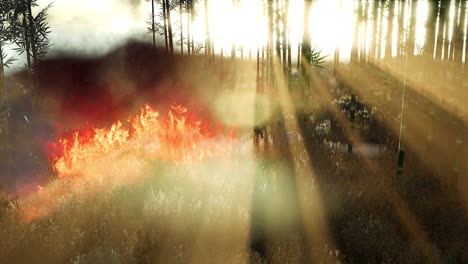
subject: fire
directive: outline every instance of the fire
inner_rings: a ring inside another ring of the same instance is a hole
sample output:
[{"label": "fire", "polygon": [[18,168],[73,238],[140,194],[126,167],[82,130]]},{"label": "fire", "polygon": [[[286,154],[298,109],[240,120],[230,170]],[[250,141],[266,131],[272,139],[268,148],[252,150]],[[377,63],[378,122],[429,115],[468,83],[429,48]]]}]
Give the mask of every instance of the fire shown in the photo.
[{"label": "fire", "polygon": [[[73,199],[86,197],[87,193],[99,193],[110,192],[118,186],[129,185],[143,180],[154,172],[150,172],[152,161],[163,161],[168,168],[180,167],[181,169],[193,167],[197,163],[211,159],[222,160],[229,160],[234,156],[237,139],[233,133],[225,133],[219,127],[208,122],[203,123],[184,107],[174,105],[164,117],[150,106],[146,105],[140,109],[140,114],[130,118],[125,122],[118,121],[107,128],[93,128],[89,126],[81,131],[75,131],[68,137],[64,137],[53,144],[54,151],[50,158],[59,179],[52,181],[46,185],[36,187],[36,192],[24,197],[22,209],[20,213],[21,219],[27,222],[34,221],[47,215],[59,208],[64,202]],[[184,175],[191,177],[189,173]]]},{"label": "fire", "polygon": [[129,119],[130,126],[125,126],[122,122],[118,121],[109,128],[96,128],[73,133],[71,138],[60,139],[58,144],[61,149],[61,154],[53,158],[54,162],[53,166],[59,177],[78,176],[85,168],[90,166],[104,157],[130,152],[142,155],[146,158],[167,160],[172,162],[181,163],[193,162],[220,155],[226,156],[230,154],[232,150],[228,145],[213,144],[209,139],[221,133],[215,129],[202,128],[202,122],[189,116],[187,108],[180,106],[173,106],[169,112],[166,118],[161,118],[160,113],[147,104],[140,109],[140,114]]}]

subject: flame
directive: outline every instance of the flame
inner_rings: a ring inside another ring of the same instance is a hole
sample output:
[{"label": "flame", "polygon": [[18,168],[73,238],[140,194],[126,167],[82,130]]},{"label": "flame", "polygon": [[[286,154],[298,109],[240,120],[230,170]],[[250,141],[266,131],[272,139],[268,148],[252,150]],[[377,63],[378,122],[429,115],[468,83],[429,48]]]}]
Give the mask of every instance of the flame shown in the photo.
[{"label": "flame", "polygon": [[79,197],[85,197],[87,193],[100,192],[111,192],[114,187],[131,184],[146,177],[149,161],[161,160],[172,166],[190,167],[196,163],[210,159],[225,160],[230,160],[235,153],[236,137],[232,132],[226,133],[218,126],[209,122],[204,123],[189,113],[188,109],[182,106],[173,106],[164,118],[147,103],[140,110],[140,114],[130,118],[124,123],[118,120],[108,128],[93,128],[88,124],[86,128],[80,131],[73,131],[69,137],[64,137],[53,144],[54,151],[50,153],[53,167],[59,178],[45,185],[36,187],[36,192],[26,196],[22,200],[22,208],[19,212],[22,220],[28,222],[34,221],[47,215],[59,208],[61,203]]},{"label": "flame", "polygon": [[[132,151],[153,159],[160,159],[180,163],[198,161],[218,155],[229,155],[232,150],[228,145],[210,144],[209,139],[220,133],[214,129],[202,129],[202,122],[189,117],[187,108],[180,105],[171,107],[166,119],[160,118],[160,114],[150,106],[146,104],[135,117],[129,119],[130,127],[126,128],[122,122],[118,121],[109,128],[101,128],[89,129],[82,132],[74,132],[70,138],[60,139],[58,143],[61,154],[54,157],[54,162],[53,166],[59,177],[69,177],[79,175],[83,170],[106,156],[113,155],[126,151]],[[232,139],[234,135],[231,133],[228,137]]]}]

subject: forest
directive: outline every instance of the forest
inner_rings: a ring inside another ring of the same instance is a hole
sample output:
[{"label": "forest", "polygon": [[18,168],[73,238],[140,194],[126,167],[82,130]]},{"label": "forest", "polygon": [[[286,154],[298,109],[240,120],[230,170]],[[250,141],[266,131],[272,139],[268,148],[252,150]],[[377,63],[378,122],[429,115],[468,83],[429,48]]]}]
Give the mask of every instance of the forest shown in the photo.
[{"label": "forest", "polygon": [[468,135],[468,71],[468,0],[118,0],[92,1],[0,0],[0,263],[468,263],[468,150],[465,143]]}]

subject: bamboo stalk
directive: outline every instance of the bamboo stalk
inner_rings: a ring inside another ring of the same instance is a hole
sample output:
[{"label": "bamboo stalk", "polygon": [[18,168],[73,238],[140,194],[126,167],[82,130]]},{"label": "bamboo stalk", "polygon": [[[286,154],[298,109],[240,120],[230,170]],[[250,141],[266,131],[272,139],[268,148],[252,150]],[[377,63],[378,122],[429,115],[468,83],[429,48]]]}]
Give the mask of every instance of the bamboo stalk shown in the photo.
[{"label": "bamboo stalk", "polygon": [[[355,94],[351,94],[350,109],[350,115],[351,129],[354,130],[355,126],[355,121],[356,103],[356,96]],[[351,139],[349,139],[348,146],[348,153],[350,153],[350,155],[353,151],[353,143]]]},{"label": "bamboo stalk", "polygon": [[404,166],[405,150],[404,137],[404,133],[406,129],[406,120],[405,110],[408,106],[406,100],[405,102],[407,76],[408,62],[408,51],[406,51],[405,67],[404,76],[403,90],[402,95],[401,118],[400,123],[399,144],[398,150],[397,167],[397,175],[401,175],[403,172]]},{"label": "bamboo stalk", "polygon": [[156,40],[155,33],[156,35],[155,28],[155,19],[154,21],[155,13],[154,0],[151,0],[152,16],[152,20],[151,18],[152,23],[151,27],[152,31],[153,49],[156,49]]}]

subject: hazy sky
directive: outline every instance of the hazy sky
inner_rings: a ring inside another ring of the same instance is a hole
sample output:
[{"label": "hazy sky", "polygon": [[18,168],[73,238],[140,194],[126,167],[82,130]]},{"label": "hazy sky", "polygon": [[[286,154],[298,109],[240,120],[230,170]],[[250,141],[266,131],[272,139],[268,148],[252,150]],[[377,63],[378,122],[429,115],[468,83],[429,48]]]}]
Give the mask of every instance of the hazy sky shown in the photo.
[{"label": "hazy sky", "polygon": [[[49,53],[51,57],[59,51],[74,53],[78,53],[82,55],[95,55],[104,54],[130,37],[135,37],[140,38],[145,37],[146,26],[145,21],[148,14],[144,9],[149,3],[142,0],[142,6],[138,7],[130,5],[128,0],[79,0],[75,1],[67,0],[54,0],[53,5],[49,12],[49,24],[51,28],[50,40],[53,45]],[[40,7],[37,7],[34,11],[38,11],[48,4],[52,2],[51,0],[39,0]],[[17,70],[17,66],[22,66],[25,62],[24,58],[20,58],[9,72]]]},{"label": "hazy sky", "polygon": [[[144,23],[145,17],[141,9],[133,7],[123,0],[80,0],[76,1],[64,0],[55,0],[50,11],[51,39],[55,44],[57,49],[67,49],[91,52],[101,52],[117,42],[118,42],[132,34],[139,34],[144,33],[146,25]],[[44,6],[51,0],[40,0]]]}]

